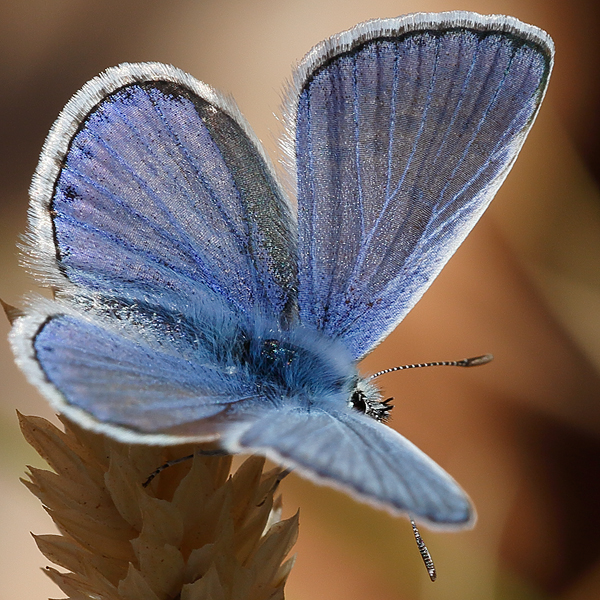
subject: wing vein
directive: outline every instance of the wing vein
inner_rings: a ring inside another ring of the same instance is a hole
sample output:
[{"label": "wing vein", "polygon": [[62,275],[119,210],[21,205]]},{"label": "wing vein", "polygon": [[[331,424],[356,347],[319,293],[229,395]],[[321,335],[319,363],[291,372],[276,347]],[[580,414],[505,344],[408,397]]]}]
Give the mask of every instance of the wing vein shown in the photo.
[{"label": "wing vein", "polygon": [[[493,95],[469,140],[459,160],[453,169],[446,183],[440,193],[440,201],[431,215],[437,217],[440,213],[451,205],[455,199],[453,196],[444,206],[443,199],[445,193],[456,174],[464,162],[472,146],[497,99],[510,70],[515,54],[513,52],[505,69],[498,85]],[[491,66],[486,77],[486,84],[492,76],[494,72],[494,68],[499,60],[500,48],[498,48]],[[477,102],[475,102],[471,117],[477,109]],[[483,93],[484,85],[480,94]]]},{"label": "wing vein", "polygon": [[[392,202],[400,191],[415,155],[425,127],[437,78],[437,74],[441,42],[438,38],[436,41],[435,58],[425,103],[418,132],[413,143],[409,157],[403,173],[397,185],[391,195],[386,196],[384,203],[365,241],[361,246],[360,252],[351,275],[348,280],[347,289],[355,284],[356,279],[362,268],[373,240]],[[420,57],[419,64],[420,69],[423,61]],[[420,55],[423,51],[422,48],[419,49]]]},{"label": "wing vein", "polygon": [[364,209],[363,186],[361,167],[360,136],[360,112],[357,77],[357,59],[353,56],[353,77],[352,81],[353,91],[353,115],[355,143],[355,154],[357,178],[357,185],[359,209],[360,229],[360,238],[363,239],[365,234],[365,218]]},{"label": "wing vein", "polygon": [[[158,104],[151,98],[152,103],[156,112],[163,124],[164,129],[185,158],[190,168],[195,174],[211,199],[223,221],[228,232],[235,239],[240,255],[244,256],[246,265],[246,271],[252,278],[252,285],[249,289],[258,289],[256,278],[256,268],[253,262],[249,248],[249,242],[244,240],[250,240],[246,207],[242,201],[238,190],[234,187],[237,200],[237,207],[243,215],[241,221],[246,229],[242,234],[231,219],[224,204],[213,186],[205,175],[202,165],[193,159],[178,135],[174,130]],[[216,151],[229,172],[229,168],[221,150],[209,133],[209,137]],[[192,190],[194,185],[188,180],[185,172],[178,163],[178,161],[174,159],[176,166]],[[194,204],[188,193],[184,193],[190,207],[194,209]],[[202,118],[198,115],[203,126],[208,130]]]}]

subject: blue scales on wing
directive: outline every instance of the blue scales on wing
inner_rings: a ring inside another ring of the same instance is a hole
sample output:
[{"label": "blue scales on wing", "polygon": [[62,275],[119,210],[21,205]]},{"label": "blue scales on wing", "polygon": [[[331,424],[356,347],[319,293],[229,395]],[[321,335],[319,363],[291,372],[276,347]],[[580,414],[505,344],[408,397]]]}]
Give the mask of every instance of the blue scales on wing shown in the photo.
[{"label": "blue scales on wing", "polygon": [[[84,411],[100,423],[125,428],[143,434],[166,432],[183,424],[211,418],[224,412],[245,408],[249,401],[261,403],[252,373],[242,366],[250,349],[247,333],[241,329],[239,320],[223,306],[205,306],[195,319],[140,302],[134,304],[117,298],[94,298],[88,302],[81,297],[76,307],[60,302],[53,303],[50,315],[45,316],[42,309],[32,347],[46,381],[57,388],[68,406]],[[217,439],[219,432],[196,428],[197,438]]]},{"label": "blue scales on wing", "polygon": [[317,60],[311,59],[297,85],[299,96],[290,113],[295,117],[299,218],[299,308],[302,323],[344,339],[356,360],[364,356],[396,326],[418,300],[487,207],[517,156],[542,100],[551,66],[550,50],[526,35],[437,25],[411,32],[372,31],[362,36],[356,33],[351,43],[323,50]]},{"label": "blue scales on wing", "polygon": [[237,441],[236,450],[258,450],[264,452],[274,460],[293,466],[310,479],[339,488],[362,500],[387,509],[394,513],[409,512],[431,525],[464,526],[473,522],[474,514],[468,498],[454,480],[412,443],[392,429],[356,412],[316,409],[308,412],[286,407],[275,418],[268,414],[247,426]]},{"label": "blue scales on wing", "polygon": [[35,309],[16,323],[32,333],[32,353],[41,371],[44,389],[52,388],[51,397],[60,394],[59,406],[72,416],[90,415],[101,431],[108,431],[121,439],[164,442],[185,437],[196,440],[223,438],[231,441],[237,424],[252,422],[266,415],[277,422],[279,413],[288,407],[309,413],[313,404],[344,410],[356,380],[356,372],[343,346],[320,333],[299,328],[285,329],[277,327],[272,321],[257,319],[252,323],[245,322],[223,302],[206,303],[193,317],[139,301],[132,304],[128,299],[80,296],[75,303],[62,301],[39,301]]},{"label": "blue scales on wing", "polygon": [[291,311],[295,300],[296,238],[290,210],[262,154],[237,120],[180,82],[144,79],[143,72],[138,81],[118,88],[106,96],[84,116],[69,145],[54,187],[50,208],[59,270],[74,284],[107,296],[118,295],[136,300],[152,298],[155,303],[180,311],[208,290],[226,299],[231,308],[251,318],[257,311],[276,318]]}]

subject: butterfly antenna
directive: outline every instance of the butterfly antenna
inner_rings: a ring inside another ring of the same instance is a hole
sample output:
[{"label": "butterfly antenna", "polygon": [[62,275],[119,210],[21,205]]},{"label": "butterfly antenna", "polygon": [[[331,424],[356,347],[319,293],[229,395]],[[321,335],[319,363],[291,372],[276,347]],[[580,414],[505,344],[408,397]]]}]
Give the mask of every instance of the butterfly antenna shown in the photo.
[{"label": "butterfly antenna", "polygon": [[487,364],[493,360],[493,355],[489,354],[455,361],[439,361],[398,366],[380,371],[370,376],[366,381],[369,381],[382,375],[397,371],[416,368],[443,366],[468,367],[472,367]]},{"label": "butterfly antenna", "polygon": [[413,519],[411,518],[410,520],[417,545],[422,558],[428,573],[431,581],[433,582],[437,579],[437,574],[435,566],[430,553],[427,548]]}]

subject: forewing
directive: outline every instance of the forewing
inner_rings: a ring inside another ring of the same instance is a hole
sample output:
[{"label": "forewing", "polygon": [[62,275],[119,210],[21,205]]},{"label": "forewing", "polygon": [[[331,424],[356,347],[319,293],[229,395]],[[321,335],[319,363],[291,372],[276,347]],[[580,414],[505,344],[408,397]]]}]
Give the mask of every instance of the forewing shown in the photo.
[{"label": "forewing", "polygon": [[293,153],[296,158],[299,231],[299,306],[301,323],[344,338],[356,359],[362,357],[392,330],[418,300],[482,214],[512,166],[542,101],[552,64],[553,43],[543,31],[507,17],[483,17],[469,13],[455,12],[370,22],[328,40],[311,51],[299,68],[288,108],[291,129],[295,132]]},{"label": "forewing", "polygon": [[302,411],[282,408],[276,411],[270,411],[229,438],[225,437],[224,444],[229,443],[233,451],[260,452],[283,464],[298,470],[309,479],[346,491],[358,499],[395,513],[409,514],[432,526],[455,528],[469,526],[474,521],[475,515],[469,499],[454,480],[433,461],[415,446],[391,428],[359,413],[329,412],[320,410]]},{"label": "forewing", "polygon": [[296,225],[260,144],[233,103],[178,69],[157,63],[119,65],[92,80],[70,101],[49,133],[31,189],[29,249],[33,265],[49,284],[68,296],[91,292],[152,301],[178,311],[193,305],[205,287],[222,296],[233,309],[246,314],[261,313],[274,317],[289,315],[295,299],[296,259]]}]

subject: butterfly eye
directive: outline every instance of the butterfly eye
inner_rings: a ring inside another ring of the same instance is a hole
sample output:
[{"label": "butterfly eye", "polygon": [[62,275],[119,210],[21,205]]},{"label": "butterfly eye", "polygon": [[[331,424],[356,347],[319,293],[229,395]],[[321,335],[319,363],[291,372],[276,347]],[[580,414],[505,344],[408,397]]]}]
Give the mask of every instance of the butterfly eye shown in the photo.
[{"label": "butterfly eye", "polygon": [[359,411],[366,414],[367,410],[367,404],[365,398],[365,394],[359,390],[355,390],[352,395],[350,402],[350,406]]},{"label": "butterfly eye", "polygon": [[390,403],[394,398],[389,398],[383,401],[378,397],[372,394],[369,394],[357,387],[350,398],[349,405],[356,410],[371,417],[380,422],[386,422],[389,418],[389,413],[393,407]]}]

